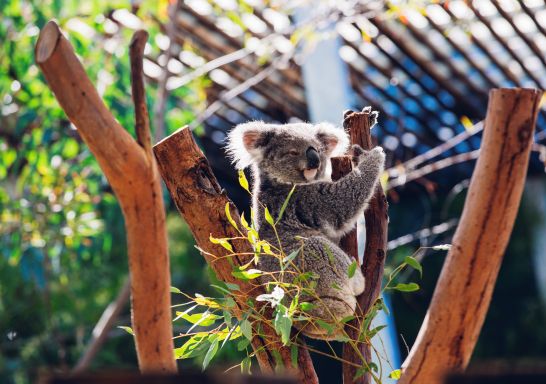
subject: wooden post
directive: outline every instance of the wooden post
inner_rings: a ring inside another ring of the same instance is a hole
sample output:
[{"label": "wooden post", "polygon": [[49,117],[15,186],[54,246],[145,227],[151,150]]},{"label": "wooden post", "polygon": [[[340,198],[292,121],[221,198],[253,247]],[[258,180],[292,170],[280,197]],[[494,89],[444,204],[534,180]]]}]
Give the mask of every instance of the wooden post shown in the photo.
[{"label": "wooden post", "polygon": [[[363,262],[361,267],[365,280],[365,291],[357,298],[358,308],[358,314],[360,318],[368,312],[380,294],[385,261],[387,242],[388,206],[386,198],[379,184],[365,212],[366,230],[366,243]],[[352,144],[359,144],[365,151],[373,148],[370,132],[370,128],[375,122],[376,114],[367,109],[362,112],[355,112],[347,111],[344,115],[344,127],[349,130]],[[366,374],[355,380],[354,378],[357,372],[357,368],[349,364],[343,364],[343,380],[344,384],[353,383],[365,384],[370,382],[371,375]],[[350,255],[358,259],[358,247],[356,233],[356,228],[341,240],[341,247]],[[343,359],[360,364],[361,358],[351,345],[345,343],[343,351]],[[358,318],[348,324],[346,331],[352,340],[358,340],[359,319]],[[371,350],[369,344],[361,343],[357,346],[367,362],[371,362]],[[338,159],[333,161],[333,177],[336,176],[340,162]],[[340,176],[348,170],[344,170]]]},{"label": "wooden post", "polygon": [[[245,303],[249,297],[255,297],[264,292],[263,286],[252,281],[243,281],[232,276],[233,266],[225,256],[227,252],[223,247],[210,241],[210,236],[218,238],[233,238],[241,236],[230,223],[226,215],[225,208],[228,203],[231,215],[240,229],[242,227],[237,209],[219,185],[204,155],[195,142],[189,128],[185,126],[153,147],[163,179],[178,209],[190,228],[204,258],[222,281],[237,284],[240,288],[240,294],[234,297],[241,311],[249,306]],[[274,329],[265,323],[261,323],[261,337],[256,336],[256,328],[258,324],[254,324],[254,336],[252,343],[259,364],[263,372],[273,372],[276,365],[274,354],[278,354],[287,370],[297,375],[300,383],[319,383],[307,348],[298,348],[297,368],[292,362],[290,348],[284,347]],[[253,256],[253,250],[246,240],[234,240],[230,243],[236,256],[231,258],[232,263],[240,266],[250,261]]]},{"label": "wooden post", "polygon": [[462,215],[441,273],[429,308],[416,341],[403,365],[403,373],[399,384],[422,383],[440,383],[448,372],[465,369],[470,359],[486,315],[504,252],[510,237],[520,202],[525,180],[534,130],[542,92],[537,90],[516,88],[512,89],[495,89],[491,90],[480,154],[471,181]]},{"label": "wooden post", "polygon": [[[137,113],[138,142],[119,124],[103,103],[68,41],[62,34],[57,24],[51,20],[41,31],[36,47],[36,60],[59,103],[95,157],[119,200],[124,216],[127,235],[129,266],[131,277],[132,309],[132,321],[140,370],[144,372],[176,372],[173,348],[171,312],[169,263],[164,209],[159,175],[149,140],[149,128],[142,119],[147,117],[144,109]],[[135,35],[141,47],[146,33],[140,32]],[[141,108],[143,104],[136,104],[135,109]],[[135,101],[139,100],[136,94]]]}]

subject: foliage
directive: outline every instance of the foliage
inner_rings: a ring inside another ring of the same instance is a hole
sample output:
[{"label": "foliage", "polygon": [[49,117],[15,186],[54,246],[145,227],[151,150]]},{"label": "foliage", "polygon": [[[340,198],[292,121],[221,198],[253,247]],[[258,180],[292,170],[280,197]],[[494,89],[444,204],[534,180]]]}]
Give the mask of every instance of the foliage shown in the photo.
[{"label": "foliage", "polygon": [[[145,1],[135,10],[131,1],[89,2],[50,0],[44,2],[4,0],[0,2],[0,145],[0,331],[0,382],[31,382],[38,369],[43,366],[67,369],[73,366],[82,352],[93,326],[106,306],[115,296],[127,274],[127,265],[123,221],[118,204],[97,163],[57,103],[34,62],[34,47],[40,28],[50,19],[56,19],[79,55],[87,72],[115,117],[132,133],[134,117],[130,93],[128,47],[133,30],[127,27],[126,20],[136,21],[150,32],[150,56],[161,54],[155,42],[160,31],[157,19],[165,22],[167,1]],[[103,363],[135,365],[132,342],[124,338],[110,341],[102,356]],[[167,131],[172,131],[192,118],[192,113],[181,114],[173,112],[166,117]],[[193,92],[186,87],[177,90],[167,101],[167,107],[175,111],[175,97]],[[176,235],[191,245],[191,238],[185,227]],[[192,255],[193,250],[179,247],[183,255]],[[153,98],[157,89],[153,84],[148,95]]]},{"label": "foliage", "polygon": [[[271,326],[280,337],[282,343],[293,351],[293,361],[297,362],[298,347],[301,343],[300,331],[304,325],[319,328],[336,337],[336,341],[350,344],[357,352],[359,343],[370,343],[386,325],[381,325],[371,328],[370,324],[380,311],[387,311],[382,299],[377,299],[371,309],[358,320],[357,339],[351,339],[345,327],[353,327],[349,323],[356,315],[332,322],[314,317],[308,312],[317,305],[323,305],[314,288],[319,277],[311,273],[299,270],[295,261],[300,249],[286,255],[280,242],[272,244],[260,238],[256,228],[241,216],[241,226],[232,218],[227,203],[226,212],[230,224],[238,231],[240,236],[233,238],[218,238],[210,237],[210,241],[223,247],[227,254],[212,257],[227,257],[230,261],[235,257],[245,256],[234,252],[231,241],[242,240],[249,242],[254,250],[254,255],[245,265],[239,266],[232,262],[233,268],[232,275],[242,281],[258,284],[265,282],[266,292],[241,303],[239,285],[217,281],[212,285],[218,293],[214,296],[188,295],[173,287],[173,292],[183,295],[188,301],[177,306],[182,309],[176,312],[175,323],[182,321],[186,330],[175,339],[184,339],[183,343],[175,349],[177,359],[199,358],[203,369],[207,368],[214,356],[227,344],[235,344],[238,350],[246,353],[238,365],[243,373],[250,372],[251,363],[255,353],[250,346],[253,337],[263,337],[262,330],[264,326]],[[404,261],[390,273],[383,289],[410,292],[420,288],[416,283],[402,283],[397,281],[398,274],[409,266],[422,274],[422,266],[413,256],[407,256]],[[362,355],[357,376],[369,371],[376,382],[381,383],[384,356],[372,346],[380,366],[367,362]],[[279,259],[280,271],[268,272],[257,270],[259,258],[265,255]],[[267,207],[263,206],[265,220],[275,231],[279,218],[273,218]],[[239,172],[240,185],[250,193],[244,172]],[[355,261],[345,272],[349,277],[354,275],[357,265]],[[334,353],[319,352],[335,359],[344,361]],[[285,200],[283,207],[287,206],[295,186]],[[396,377],[400,372],[392,369],[391,376]]]}]

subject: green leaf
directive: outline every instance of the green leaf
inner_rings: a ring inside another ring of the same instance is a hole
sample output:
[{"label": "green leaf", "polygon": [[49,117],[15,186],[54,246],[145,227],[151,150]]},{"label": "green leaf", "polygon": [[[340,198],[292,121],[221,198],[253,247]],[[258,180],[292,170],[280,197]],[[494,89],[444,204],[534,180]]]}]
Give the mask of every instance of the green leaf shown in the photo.
[{"label": "green leaf", "polygon": [[349,278],[352,278],[355,274],[357,266],[358,266],[356,260],[354,260],[348,267],[347,274]]},{"label": "green leaf", "polygon": [[416,270],[419,271],[421,278],[422,276],[422,267],[420,263],[414,257],[410,256],[406,256],[404,260],[404,262]]},{"label": "green leaf", "polygon": [[329,246],[326,243],[324,249],[327,254],[329,261],[330,265],[335,268],[335,261],[333,253]]},{"label": "green leaf", "polygon": [[171,286],[170,288],[170,292],[173,293],[182,294],[182,293],[178,288]]},{"label": "green leaf", "polygon": [[335,282],[334,281],[331,285],[332,288],[337,290],[342,291],[342,288]]},{"label": "green leaf", "polygon": [[241,363],[241,373],[244,374],[251,374],[251,358],[247,356],[247,357],[244,358]]},{"label": "green leaf", "polygon": [[225,213],[227,218],[230,223],[235,229],[239,230],[237,225],[233,218],[232,217],[230,211],[230,202],[227,202],[225,206]]},{"label": "green leaf", "polygon": [[292,252],[281,261],[284,263],[289,263],[294,260],[297,255],[299,254],[300,250],[300,249],[297,250]]},{"label": "green leaf", "polygon": [[[205,370],[214,356],[218,350],[218,346],[219,342],[218,343],[218,338],[214,335],[212,339],[211,344],[204,358],[203,363],[203,368],[201,369]],[[210,337],[209,340],[210,342]]]},{"label": "green leaf", "polygon": [[118,328],[119,328],[134,336],[134,333],[131,327],[127,326],[118,326]]},{"label": "green leaf", "polygon": [[359,378],[363,376],[368,370],[366,367],[359,367],[356,371],[355,376],[354,374],[353,380],[355,381]]},{"label": "green leaf", "polygon": [[286,210],[288,203],[296,187],[296,185],[294,185],[282,205],[277,219],[277,223],[281,220],[285,210]]},{"label": "green leaf", "polygon": [[411,292],[419,290],[420,286],[416,283],[412,283],[404,284],[400,283],[395,286],[391,288],[402,292]]},{"label": "green leaf", "polygon": [[387,307],[383,300],[380,297],[377,301],[378,304],[382,311],[383,310],[388,317],[390,314],[390,312]]},{"label": "green leaf", "polygon": [[243,319],[245,320],[242,320],[239,326],[240,326],[241,330],[242,333],[245,338],[250,341],[252,340],[252,329],[251,324],[247,319]]},{"label": "green leaf", "polygon": [[370,339],[374,337],[378,332],[387,327],[386,325],[380,325],[370,330],[369,330],[367,334]]},{"label": "green leaf", "polygon": [[291,347],[291,359],[292,365],[294,368],[298,368],[298,348],[296,344],[292,344]]},{"label": "green leaf", "polygon": [[255,279],[261,276],[262,275],[262,271],[256,269],[242,270],[241,271],[239,267],[237,267],[235,271],[231,271],[233,276],[242,280],[250,280]]},{"label": "green leaf", "polygon": [[246,175],[245,175],[243,170],[239,170],[238,173],[238,177],[239,183],[246,191],[250,193],[248,179],[247,181]]},{"label": "green leaf", "polygon": [[245,338],[241,340],[237,343],[237,349],[238,351],[242,351],[246,349],[250,344],[250,340],[249,340]]},{"label": "green leaf", "polygon": [[300,304],[300,308],[304,311],[309,311],[316,307],[316,305],[312,303],[307,302],[303,302],[301,303]]},{"label": "green leaf", "polygon": [[273,218],[267,207],[265,207],[264,212],[264,217],[267,223],[269,223],[273,228],[275,225],[275,223]]},{"label": "green leaf", "polygon": [[282,357],[280,353],[277,349],[273,349],[270,351],[274,358],[276,366],[275,365],[275,370],[281,372],[284,367],[284,363]]},{"label": "green leaf", "polygon": [[203,354],[208,349],[209,343],[208,338],[208,334],[204,332],[201,332],[189,338],[181,347],[174,349],[175,355],[175,359],[183,359],[192,358]]},{"label": "green leaf", "polygon": [[317,318],[316,322],[320,327],[327,331],[328,335],[330,335],[332,334],[334,330],[334,326],[322,320],[318,319]]},{"label": "green leaf", "polygon": [[389,373],[388,378],[395,379],[397,380],[401,378],[401,371],[400,369],[396,369]]},{"label": "green leaf", "polygon": [[336,336],[335,340],[339,342],[346,343],[351,341],[351,339],[345,335],[341,334]]},{"label": "green leaf", "polygon": [[275,317],[273,323],[273,325],[277,333],[277,334],[281,336],[281,340],[284,345],[287,345],[290,339],[290,335],[292,326],[292,319],[288,315],[285,307],[278,304]]},{"label": "green leaf", "polygon": [[225,284],[228,289],[233,290],[238,290],[236,291],[240,290],[240,289],[239,285],[238,285],[234,283],[228,283],[226,282]]},{"label": "green leaf", "polygon": [[214,244],[218,244],[222,246],[222,247],[231,252],[233,252],[233,249],[231,244],[230,244],[228,239],[222,238],[214,238],[211,234],[209,237],[209,241]]},{"label": "green leaf", "polygon": [[341,319],[340,322],[344,324],[356,318],[354,317],[356,316],[350,315],[348,316],[347,316]]}]

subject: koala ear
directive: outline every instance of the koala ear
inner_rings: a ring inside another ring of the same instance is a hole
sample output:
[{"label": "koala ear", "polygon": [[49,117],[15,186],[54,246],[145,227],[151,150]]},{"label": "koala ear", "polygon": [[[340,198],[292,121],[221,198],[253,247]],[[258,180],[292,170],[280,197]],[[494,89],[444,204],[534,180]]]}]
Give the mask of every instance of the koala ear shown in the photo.
[{"label": "koala ear", "polygon": [[244,146],[247,151],[250,151],[257,148],[258,142],[260,138],[261,134],[258,130],[248,130],[243,132],[242,137],[242,141]]},{"label": "koala ear", "polygon": [[321,123],[316,126],[317,130],[316,136],[321,143],[323,144],[326,150],[326,154],[329,156],[337,156],[341,155],[345,153],[349,145],[349,138],[346,132],[341,128],[339,128],[327,123]]},{"label": "koala ear", "polygon": [[226,151],[237,169],[243,169],[261,160],[262,154],[261,146],[264,138],[270,131],[267,124],[260,121],[256,121],[238,125],[228,134]]}]

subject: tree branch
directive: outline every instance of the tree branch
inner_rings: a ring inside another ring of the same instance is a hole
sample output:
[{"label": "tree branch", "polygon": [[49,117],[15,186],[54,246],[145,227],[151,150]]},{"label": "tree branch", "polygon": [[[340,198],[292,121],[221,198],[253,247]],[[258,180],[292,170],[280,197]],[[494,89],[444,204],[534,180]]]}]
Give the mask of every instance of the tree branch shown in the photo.
[{"label": "tree branch", "polygon": [[130,297],[130,281],[128,277],[115,300],[108,305],[93,329],[91,338],[87,346],[85,351],[74,368],[72,373],[80,373],[87,370],[98,352],[106,340],[109,333]]},{"label": "tree branch", "polygon": [[144,150],[147,156],[152,156],[150,126],[145,93],[143,70],[143,64],[144,50],[148,37],[148,33],[143,30],[139,30],[134,33],[130,46],[131,79],[132,89],[132,95],[135,108],[135,128],[137,137],[137,141]]},{"label": "tree branch", "polygon": [[[381,289],[387,246],[388,204],[382,188],[378,185],[365,213],[366,231],[366,242],[363,262],[361,267],[365,280],[365,290],[357,299],[359,310],[359,316],[345,327],[350,339],[357,340],[359,336],[356,330],[360,329],[358,318],[366,314],[370,309],[378,297]],[[344,127],[349,130],[352,144],[358,144],[367,151],[373,147],[370,131],[377,117],[377,113],[368,108],[361,112],[344,112]],[[343,383],[357,383],[362,384],[370,382],[370,375],[366,374],[355,380],[356,368],[348,364],[343,365]],[[344,344],[343,359],[357,363],[361,363],[361,359],[350,345]],[[367,362],[371,362],[371,351],[369,343],[362,343],[357,346]],[[357,255],[356,235],[351,241],[353,245],[345,245],[345,249],[353,255]]]},{"label": "tree branch", "polygon": [[[244,281],[236,278],[232,275],[233,265],[240,266],[250,261],[253,251],[250,245],[229,222],[225,209],[227,203],[231,215],[239,228],[243,228],[240,222],[240,217],[236,208],[219,185],[204,155],[195,142],[189,127],[184,127],[154,146],[154,152],[158,162],[161,174],[175,204],[188,225],[204,258],[214,271],[219,279],[225,282],[236,284],[241,288],[235,298],[239,311],[239,315],[248,307],[247,299],[264,293],[264,287],[252,280]],[[289,372],[295,373],[301,383],[318,383],[308,350],[304,348],[298,348],[298,367],[293,366],[290,348],[284,347],[274,329],[266,323],[256,324],[254,326],[254,336],[252,343],[259,364],[263,372],[273,372],[276,365],[275,354],[280,355],[283,363]],[[230,241],[234,254],[233,258],[223,257],[229,253],[223,247],[210,241],[210,235],[216,238],[240,238]],[[261,337],[257,336],[257,327],[261,327]]]},{"label": "tree branch", "polygon": [[399,384],[441,382],[444,375],[452,370],[464,370],[468,364],[486,315],[504,252],[510,236],[518,209],[524,185],[532,140],[542,92],[530,89],[495,89],[490,92],[490,97],[482,142],[482,150],[474,171],[461,219],[454,236],[452,247],[443,266],[430,306],[416,341],[403,365],[403,374]]},{"label": "tree branch", "polygon": [[[154,157],[148,155],[144,148],[150,147],[149,130],[141,129],[138,135],[139,143],[119,124],[103,103],[68,41],[62,34],[57,24],[50,20],[42,30],[36,45],[36,60],[59,103],[95,157],[118,198],[124,215],[127,238],[132,300],[132,320],[139,366],[142,372],[176,372],[176,366],[173,351],[170,290],[170,279],[164,209],[159,175]],[[134,93],[144,95],[143,89]],[[136,113],[145,116],[145,110]],[[137,127],[146,127],[137,122]]]}]

